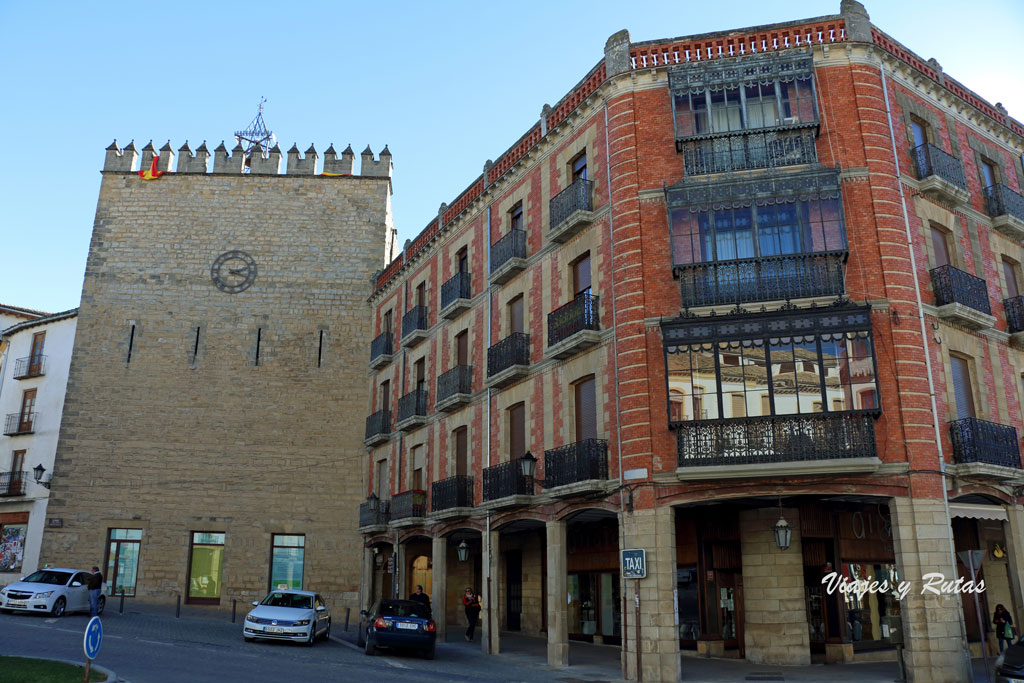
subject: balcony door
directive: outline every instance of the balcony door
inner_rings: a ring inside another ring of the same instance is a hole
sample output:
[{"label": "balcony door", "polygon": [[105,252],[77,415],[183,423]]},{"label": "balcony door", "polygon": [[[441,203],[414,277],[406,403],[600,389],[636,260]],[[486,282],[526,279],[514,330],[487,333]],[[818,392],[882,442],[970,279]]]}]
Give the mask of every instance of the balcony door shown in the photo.
[{"label": "balcony door", "polygon": [[576,442],[597,438],[596,379],[592,376],[578,382],[574,385],[575,403],[575,420]]},{"label": "balcony door", "polygon": [[7,495],[20,495],[25,482],[22,477],[22,471],[24,466],[25,450],[17,450],[12,452],[12,460]]},{"label": "balcony door", "polygon": [[34,410],[36,400],[37,389],[30,389],[24,391],[22,405],[20,414],[18,432],[29,432],[33,431]]},{"label": "balcony door", "polygon": [[526,449],[525,410],[525,403],[520,403],[513,406],[508,409],[509,448],[510,460],[514,460],[520,458],[525,455]]},{"label": "balcony door", "polygon": [[456,366],[469,366],[468,337],[468,330],[464,330],[455,336],[456,345]]},{"label": "balcony door", "polygon": [[574,183],[579,180],[587,180],[587,159],[586,152],[583,152],[574,159],[571,164],[571,181]]},{"label": "balcony door", "polygon": [[976,417],[971,382],[969,363],[967,359],[955,356],[950,356],[950,363],[957,414],[957,419],[963,419],[969,417]]},{"label": "balcony door", "polygon": [[389,310],[385,312],[382,319],[381,328],[382,333],[386,333],[390,335],[393,331],[392,310]]},{"label": "balcony door", "polygon": [[574,297],[590,293],[592,284],[591,279],[591,261],[589,252],[588,252],[572,263]]},{"label": "balcony door", "polygon": [[412,461],[413,478],[412,483],[412,490],[417,491],[424,490],[425,482],[425,466],[424,447],[421,445],[413,448],[411,457]]},{"label": "balcony door", "polygon": [[930,229],[935,262],[933,267],[937,268],[943,266],[951,264],[947,235],[945,231],[932,225]]},{"label": "balcony door", "polygon": [[380,409],[385,412],[390,411],[390,397],[391,393],[390,388],[390,380],[384,380],[380,386]]},{"label": "balcony door", "polygon": [[457,272],[461,274],[469,272],[468,265],[468,251],[466,247],[462,247],[456,254],[457,266]]},{"label": "balcony door", "polygon": [[415,304],[418,308],[426,305],[425,282],[421,282],[416,286],[415,295]]},{"label": "balcony door", "polygon": [[466,476],[468,473],[468,431],[466,427],[462,427],[454,431],[455,451],[455,474],[458,476]]},{"label": "balcony door", "polygon": [[524,314],[524,299],[521,294],[513,299],[508,304],[509,327],[510,334],[525,333]]},{"label": "balcony door", "polygon": [[1003,269],[1007,295],[1007,298],[1013,298],[1019,296],[1020,292],[1016,272],[1016,265],[1004,256],[1001,262]]},{"label": "balcony door", "polygon": [[425,359],[421,358],[414,363],[414,379],[415,383],[414,387],[417,394],[417,414],[419,414],[419,410],[421,407],[419,404],[419,397],[425,390]]},{"label": "balcony door", "polygon": [[28,369],[29,375],[35,376],[40,374],[42,370],[43,352],[45,337],[45,331],[33,335]]}]

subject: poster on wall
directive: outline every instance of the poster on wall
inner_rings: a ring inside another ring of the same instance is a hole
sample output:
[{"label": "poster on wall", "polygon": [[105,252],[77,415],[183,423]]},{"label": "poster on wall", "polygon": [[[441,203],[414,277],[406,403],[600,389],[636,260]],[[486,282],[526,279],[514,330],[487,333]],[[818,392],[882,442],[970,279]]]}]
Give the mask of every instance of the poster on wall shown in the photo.
[{"label": "poster on wall", "polygon": [[0,528],[0,572],[9,571],[19,571],[22,565],[27,525],[6,525]]}]

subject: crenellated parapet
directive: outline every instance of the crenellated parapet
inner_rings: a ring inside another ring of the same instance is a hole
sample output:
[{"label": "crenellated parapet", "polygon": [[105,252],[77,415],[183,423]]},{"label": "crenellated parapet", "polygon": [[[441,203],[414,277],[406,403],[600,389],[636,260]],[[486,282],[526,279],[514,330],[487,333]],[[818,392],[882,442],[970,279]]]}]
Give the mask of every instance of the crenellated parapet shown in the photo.
[{"label": "crenellated parapet", "polygon": [[[156,158],[156,171],[187,174],[242,174],[247,172],[247,154],[240,143],[229,150],[223,140],[212,152],[213,159],[212,170],[209,162],[211,155],[205,141],[193,152],[187,140],[177,151],[177,165],[175,170],[175,152],[169,140],[158,150],[151,139],[141,150],[141,159],[133,140],[124,148],[119,148],[116,139],[105,151],[104,172],[133,172],[151,169]],[[248,172],[257,175],[316,175],[320,155],[312,143],[303,154],[295,143],[288,151],[286,163],[280,146],[276,144],[267,151],[257,144],[248,156]],[[360,174],[354,174],[355,155],[350,144],[339,156],[332,143],[324,153],[320,173],[335,176],[355,175],[391,178],[393,169],[392,156],[386,144],[376,160],[369,145],[361,154]]]}]

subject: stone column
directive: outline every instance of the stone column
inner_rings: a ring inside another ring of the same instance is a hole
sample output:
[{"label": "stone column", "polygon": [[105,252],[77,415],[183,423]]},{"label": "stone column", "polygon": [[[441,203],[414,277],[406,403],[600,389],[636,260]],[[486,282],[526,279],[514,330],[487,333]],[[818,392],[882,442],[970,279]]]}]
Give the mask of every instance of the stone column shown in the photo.
[{"label": "stone column", "polygon": [[[741,511],[739,515],[743,579],[744,635],[746,659],[752,663],[776,665],[810,665],[809,630],[806,613],[802,550],[798,509],[761,508]],[[785,550],[778,549],[773,528],[779,519],[780,511],[792,528],[791,546]]]},{"label": "stone column", "polygon": [[394,557],[395,557],[394,570],[392,575],[393,587],[393,597],[396,599],[406,599],[408,591],[406,585],[406,545],[399,543],[396,538]]},{"label": "stone column", "polygon": [[360,589],[360,593],[359,610],[365,610],[369,608],[373,601],[374,597],[373,590],[375,574],[375,570],[373,548],[364,546],[363,548],[362,567],[362,577]]},{"label": "stone column", "polygon": [[567,616],[567,525],[565,521],[546,521],[547,567],[546,585],[547,597],[547,634],[548,638],[547,659],[549,666],[562,667],[568,666],[569,649]]},{"label": "stone column", "polygon": [[[676,608],[674,602],[676,585],[676,539],[673,507],[636,510],[623,516],[624,539],[622,548],[642,548],[646,550],[647,576],[639,581],[641,666],[644,681],[677,681],[680,677],[680,664],[678,626],[675,622]],[[624,648],[622,652],[624,676],[627,680],[637,680],[636,659],[636,580],[625,580],[622,587],[626,600],[626,613],[622,615]]]},{"label": "stone column", "polygon": [[437,642],[445,642],[447,609],[447,565],[448,543],[447,538],[441,537],[434,537],[432,541],[432,593],[431,597],[433,617],[437,630]]},{"label": "stone column", "polygon": [[481,624],[481,649],[486,654],[498,654],[500,650],[500,625],[499,616],[500,612],[498,603],[500,592],[499,580],[500,544],[500,532],[493,531],[484,535],[483,556],[482,560],[483,574]]},{"label": "stone column", "polygon": [[1011,592],[1015,608],[1015,618],[1024,611],[1024,595],[1021,590],[1024,585],[1024,506],[1018,505],[1006,505],[1008,520],[1003,525],[1008,561],[1008,570]]},{"label": "stone column", "polygon": [[922,591],[923,574],[937,572],[952,580],[958,575],[951,556],[950,524],[943,501],[938,499],[897,497],[890,500],[890,506],[896,561],[901,580],[910,582],[911,588],[901,606],[907,672],[910,682],[948,683],[970,680],[961,608],[958,595],[937,595]]}]

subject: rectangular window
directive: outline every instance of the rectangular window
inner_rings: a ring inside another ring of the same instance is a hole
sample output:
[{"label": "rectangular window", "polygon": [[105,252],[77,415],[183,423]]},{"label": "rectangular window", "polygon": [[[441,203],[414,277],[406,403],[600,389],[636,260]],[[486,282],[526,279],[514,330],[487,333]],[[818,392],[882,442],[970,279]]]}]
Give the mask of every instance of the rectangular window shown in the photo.
[{"label": "rectangular window", "polygon": [[468,474],[468,430],[465,426],[454,430],[453,437],[455,452],[455,475],[464,476]]},{"label": "rectangular window", "polygon": [[523,295],[519,295],[510,301],[507,306],[509,321],[509,333],[525,333],[524,314],[524,299]]},{"label": "rectangular window", "polygon": [[971,376],[968,359],[957,356],[950,356],[950,365],[958,420],[969,417],[976,417],[971,382]]},{"label": "rectangular window", "polygon": [[591,289],[591,261],[589,251],[572,262],[572,269],[574,296],[578,296],[585,293],[590,293]]},{"label": "rectangular window", "polygon": [[998,177],[996,164],[990,160],[982,158],[980,165],[981,179],[983,184],[983,188],[987,188],[995,185],[998,181]]},{"label": "rectangular window", "polygon": [[32,339],[29,362],[28,374],[31,376],[37,376],[42,373],[43,355],[43,351],[46,333],[43,331],[34,334]]},{"label": "rectangular window", "polygon": [[587,180],[587,159],[586,152],[583,152],[573,159],[571,163],[571,182],[575,182],[578,180]]},{"label": "rectangular window", "polygon": [[951,264],[947,233],[942,229],[932,225],[930,228],[931,238],[935,260],[933,268],[937,268],[943,266]]},{"label": "rectangular window", "polygon": [[272,539],[270,577],[269,590],[280,589],[302,590],[303,582],[304,550],[304,535],[289,535],[273,534]]},{"label": "rectangular window", "polygon": [[469,365],[468,336],[468,330],[464,330],[455,336],[456,346],[456,365],[464,366]]},{"label": "rectangular window", "polygon": [[28,513],[0,514],[0,572],[16,572],[22,569],[27,530]]},{"label": "rectangular window", "polygon": [[1018,297],[1020,293],[1017,276],[1017,264],[1010,260],[1004,256],[1001,261],[1007,294],[1007,298]]},{"label": "rectangular window", "polygon": [[509,447],[510,459],[516,459],[522,457],[526,452],[525,403],[519,403],[509,408],[507,412],[507,420],[509,439]]},{"label": "rectangular window", "polygon": [[388,483],[388,474],[387,459],[377,461],[376,466],[376,474],[374,482],[374,492],[379,500],[386,500],[390,498],[390,487]]},{"label": "rectangular window", "polygon": [[106,571],[106,579],[110,596],[118,596],[122,594],[129,597],[135,597],[142,533],[142,529],[124,529],[110,528],[108,532],[108,541]]},{"label": "rectangular window", "polygon": [[469,271],[468,266],[468,251],[466,247],[462,247],[456,254],[457,270],[458,273],[466,273]]},{"label": "rectangular window", "polygon": [[33,426],[35,415],[34,409],[36,401],[37,393],[37,389],[29,389],[24,391],[22,404],[19,419],[18,432],[30,432],[34,431]]},{"label": "rectangular window", "polygon": [[524,221],[522,203],[520,202],[511,209],[509,214],[510,220],[510,230],[520,230],[524,228]]},{"label": "rectangular window", "polygon": [[[670,395],[670,412],[680,415],[672,419],[682,421],[718,418],[721,403],[726,418],[819,413],[829,407],[832,411],[853,410],[875,410],[878,406],[873,354],[870,333],[865,331],[798,337],[785,337],[684,345],[670,348],[667,358]],[[679,404],[678,410],[672,402],[674,397]]]},{"label": "rectangular window", "polygon": [[914,148],[920,147],[928,143],[928,125],[916,117],[911,117],[911,128],[913,139]]},{"label": "rectangular window", "polygon": [[598,438],[597,427],[596,382],[594,377],[590,376],[574,384],[575,410],[575,420],[576,442]]},{"label": "rectangular window", "polygon": [[392,321],[393,313],[390,309],[385,312],[382,319],[381,330],[382,333],[387,333],[389,334],[393,332]]},{"label": "rectangular window", "polygon": [[191,536],[189,573],[187,602],[203,604],[220,604],[225,532],[193,532]]},{"label": "rectangular window", "polygon": [[425,484],[425,455],[424,457],[425,448],[421,445],[413,447],[411,455],[413,480],[412,483],[412,490],[419,491],[424,490]]},{"label": "rectangular window", "polygon": [[421,282],[416,286],[415,291],[415,304],[418,308],[426,305],[425,282]]}]

